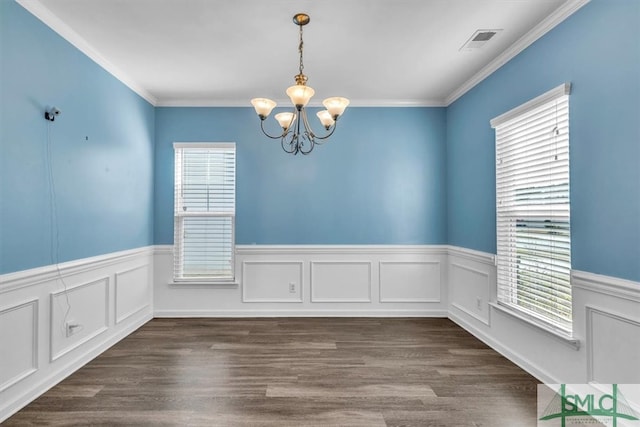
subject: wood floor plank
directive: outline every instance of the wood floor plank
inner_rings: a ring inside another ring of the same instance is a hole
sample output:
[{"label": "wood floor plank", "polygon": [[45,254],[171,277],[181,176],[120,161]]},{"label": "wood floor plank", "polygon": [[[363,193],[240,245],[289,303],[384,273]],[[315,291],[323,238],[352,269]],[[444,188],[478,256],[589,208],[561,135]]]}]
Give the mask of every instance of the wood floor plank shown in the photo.
[{"label": "wood floor plank", "polygon": [[447,319],[399,318],[286,318],[244,319],[153,319],[4,422],[8,426],[46,425],[59,426],[91,425],[164,426],[366,426],[528,427],[536,425],[535,414],[537,380]]}]

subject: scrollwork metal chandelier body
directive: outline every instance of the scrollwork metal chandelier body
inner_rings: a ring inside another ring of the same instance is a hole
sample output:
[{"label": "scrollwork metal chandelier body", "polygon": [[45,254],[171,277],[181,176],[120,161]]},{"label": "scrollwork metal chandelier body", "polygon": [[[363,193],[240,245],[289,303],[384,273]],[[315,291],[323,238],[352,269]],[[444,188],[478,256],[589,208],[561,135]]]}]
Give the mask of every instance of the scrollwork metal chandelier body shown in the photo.
[{"label": "scrollwork metal chandelier body", "polygon": [[303,13],[299,13],[293,16],[293,22],[299,26],[299,73],[295,77],[295,85],[289,87],[286,91],[294,107],[293,112],[281,112],[274,116],[282,129],[282,133],[278,135],[271,135],[264,130],[264,122],[271,112],[277,105],[275,101],[265,98],[253,98],[251,102],[261,122],[261,130],[268,137],[272,139],[280,139],[282,148],[286,152],[294,155],[300,153],[305,155],[310,153],[316,144],[323,144],[335,131],[338,118],[342,115],[349,103],[348,99],[341,97],[333,97],[325,99],[323,104],[327,110],[318,111],[317,115],[327,134],[321,136],[314,133],[308,121],[306,107],[315,92],[312,88],[306,85],[308,78],[303,72],[304,68],[303,59],[303,26],[307,25],[310,20],[309,16]]}]

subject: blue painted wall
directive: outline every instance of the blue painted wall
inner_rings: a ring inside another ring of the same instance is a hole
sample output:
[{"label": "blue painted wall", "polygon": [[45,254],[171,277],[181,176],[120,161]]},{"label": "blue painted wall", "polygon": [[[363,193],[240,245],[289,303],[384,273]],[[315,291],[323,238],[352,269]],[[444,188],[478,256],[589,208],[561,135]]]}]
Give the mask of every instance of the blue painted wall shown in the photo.
[{"label": "blue painted wall", "polygon": [[[13,1],[0,0],[0,274],[153,244],[153,174],[154,108]],[[57,207],[57,228],[53,215],[48,173],[47,134],[50,139],[51,164],[55,183],[55,203]],[[63,113],[53,124],[43,119],[44,109],[56,105]]]},{"label": "blue painted wall", "polygon": [[636,0],[593,0],[570,18],[535,43],[450,106],[447,111],[447,160],[448,240],[449,244],[495,253],[495,196],[494,133],[489,124],[490,119],[564,82],[571,82],[573,87],[570,103],[570,141],[572,220],[572,268],[580,270],[640,281],[640,3]]},{"label": "blue painted wall", "polygon": [[[173,243],[173,142],[209,141],[237,142],[237,215],[236,243],[245,244],[446,244],[445,143],[445,108],[348,108],[336,132],[325,145],[317,146],[310,156],[292,156],[282,151],[278,141],[268,139],[261,133],[259,121],[252,108],[158,108],[156,112],[155,191],[155,244],[169,244]],[[276,121],[269,117],[271,128],[276,133]]]},{"label": "blue painted wall", "polygon": [[[447,108],[349,108],[335,135],[309,157],[291,157],[260,133],[258,120],[251,108],[154,108],[12,1],[0,1],[1,92],[0,103],[0,274],[139,246],[173,243],[173,141],[235,141],[238,149],[237,244],[449,244],[495,253],[495,201],[494,136],[488,120],[566,81],[572,82],[571,125],[573,268],[640,281],[640,3],[635,0],[594,0]],[[49,132],[55,181],[59,251],[55,244],[51,196],[49,191],[47,141]],[[64,113],[53,125],[41,118],[45,108],[56,104]]]}]

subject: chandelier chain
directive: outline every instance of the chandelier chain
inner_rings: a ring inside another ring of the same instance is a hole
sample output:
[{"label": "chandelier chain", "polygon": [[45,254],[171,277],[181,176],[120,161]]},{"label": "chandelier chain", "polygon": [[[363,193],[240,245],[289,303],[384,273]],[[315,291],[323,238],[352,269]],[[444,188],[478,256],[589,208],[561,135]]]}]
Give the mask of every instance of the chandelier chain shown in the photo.
[{"label": "chandelier chain", "polygon": [[303,27],[301,24],[299,27],[299,37],[300,35],[299,42],[299,48],[298,48],[300,56],[299,69],[300,76],[301,74],[302,76],[304,67],[303,62]]}]

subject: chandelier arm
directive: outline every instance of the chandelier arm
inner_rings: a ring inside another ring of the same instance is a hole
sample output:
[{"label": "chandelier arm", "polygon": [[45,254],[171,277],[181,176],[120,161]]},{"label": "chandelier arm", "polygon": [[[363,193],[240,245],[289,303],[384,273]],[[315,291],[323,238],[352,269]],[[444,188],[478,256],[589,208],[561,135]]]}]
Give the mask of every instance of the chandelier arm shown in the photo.
[{"label": "chandelier arm", "polygon": [[[295,131],[291,131],[292,126],[295,123],[291,123],[288,131],[282,135],[281,142],[282,149],[289,154],[296,154],[299,150],[298,145],[299,147],[299,133]],[[298,126],[297,122],[294,126]],[[299,119],[296,117],[296,122]]]},{"label": "chandelier arm", "polygon": [[[295,145],[294,147],[293,140],[294,138],[287,142],[286,137],[282,137],[281,142],[281,146],[284,151],[289,154],[296,154]],[[287,146],[292,147],[290,150],[286,148]]]},{"label": "chandelier arm", "polygon": [[308,123],[307,118],[306,110],[304,107],[301,112],[304,128],[304,132],[303,141],[306,139],[308,142],[308,150],[304,150],[304,144],[299,144],[299,151],[304,155],[309,154],[313,149],[315,145],[314,135]]},{"label": "chandelier arm", "polygon": [[315,137],[315,134],[308,121],[308,118],[306,112],[306,108],[305,108],[302,115],[303,117],[303,121],[305,129],[305,132],[307,136],[310,141],[314,141]]},{"label": "chandelier arm", "polygon": [[[285,144],[285,139],[283,139],[283,146],[282,148],[286,153],[296,155],[300,150],[300,142],[298,139],[298,135],[294,133],[294,134],[291,135],[291,139],[287,142]],[[285,146],[288,146],[289,148],[285,148]]]},{"label": "chandelier arm", "polygon": [[308,150],[304,150],[302,145],[301,144],[298,151],[304,155],[305,155],[309,154],[313,149],[315,145],[315,144],[314,140],[309,137],[309,133],[305,131],[305,135],[307,140],[309,143],[309,148]]},{"label": "chandelier arm", "polygon": [[305,127],[311,136],[315,144],[321,144],[325,142],[324,140],[328,139],[335,131],[337,123],[337,118],[334,122],[334,123],[330,129],[329,133],[323,136],[319,136],[314,133],[311,127],[308,122],[306,113],[305,113],[303,118],[304,118]]},{"label": "chandelier arm", "polygon": [[263,133],[263,134],[272,139],[278,139],[282,138],[284,139],[289,132],[284,132],[280,135],[278,136],[274,136],[270,135],[265,131],[264,126],[264,120],[261,120],[261,129]]},{"label": "chandelier arm", "polygon": [[325,142],[324,140],[328,139],[331,135],[332,136],[336,129],[337,121],[330,129],[329,133],[323,136],[319,136],[315,135],[314,136],[315,139],[317,144],[321,144]]},{"label": "chandelier arm", "polygon": [[[304,155],[308,154],[313,148],[313,141],[310,137],[306,122],[306,109],[302,106],[298,111],[297,121],[298,119],[296,134],[296,153],[301,153]],[[309,144],[309,150],[304,150],[305,143],[305,139]]]}]

